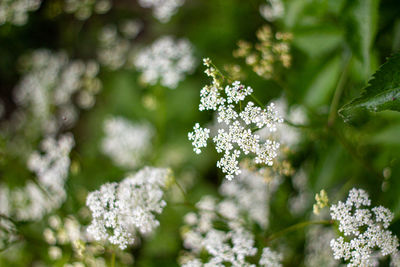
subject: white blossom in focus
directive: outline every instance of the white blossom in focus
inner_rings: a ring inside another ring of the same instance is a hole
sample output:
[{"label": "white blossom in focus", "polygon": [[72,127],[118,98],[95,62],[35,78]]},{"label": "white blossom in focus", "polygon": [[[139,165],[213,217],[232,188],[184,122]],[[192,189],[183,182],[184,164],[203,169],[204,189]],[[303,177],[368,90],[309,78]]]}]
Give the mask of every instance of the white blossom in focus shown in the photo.
[{"label": "white blossom in focus", "polygon": [[155,214],[161,213],[166,203],[163,199],[163,189],[168,183],[169,170],[157,168],[145,167],[134,175],[129,176],[119,183],[108,183],[101,186],[100,190],[92,192],[88,195],[86,203],[92,213],[92,221],[87,230],[90,235],[96,240],[108,241],[112,244],[118,245],[122,250],[134,243],[134,237],[137,231],[143,234],[150,234],[159,224]]},{"label": "white blossom in focus", "polygon": [[192,144],[196,153],[199,154],[201,153],[201,149],[199,149],[207,146],[207,141],[209,137],[210,130],[206,128],[201,128],[199,124],[197,122],[193,128],[194,130],[195,131],[188,133],[188,139],[192,141],[193,141]]},{"label": "white blossom in focus", "polygon": [[108,118],[104,123],[104,128],[105,136],[102,142],[102,149],[103,153],[110,157],[116,165],[127,168],[133,168],[137,166],[141,163],[144,156],[149,153],[151,146],[151,141],[154,134],[153,128],[146,124],[133,124],[128,120],[121,117]]},{"label": "white blossom in focus", "polygon": [[379,249],[380,254],[384,256],[395,253],[399,244],[398,239],[391,231],[387,229],[393,219],[393,214],[387,209],[381,206],[370,209],[371,202],[367,192],[361,189],[352,188],[345,203],[340,201],[336,204],[331,206],[330,213],[333,220],[338,221],[340,230],[346,238],[346,239],[341,236],[336,239],[331,240],[330,245],[333,251],[334,258],[338,260],[342,259],[349,263],[347,266],[369,266],[372,253],[375,249]]},{"label": "white blossom in focus", "polygon": [[[256,106],[253,102],[248,101],[243,111],[241,106],[246,97],[252,94],[253,88],[244,86],[237,80],[223,89],[217,77],[219,74],[211,64],[210,59],[203,59],[204,64],[207,68],[206,73],[213,78],[212,85],[203,87],[200,93],[199,111],[210,110],[217,111],[217,134],[212,138],[218,153],[223,153],[223,155],[217,163],[217,167],[221,169],[227,179],[230,180],[241,173],[239,166],[240,157],[242,154],[247,155],[254,155],[254,163],[270,166],[273,166],[273,161],[277,156],[277,152],[281,144],[274,140],[271,136],[261,140],[259,135],[254,130],[254,128],[264,131],[275,132],[278,125],[284,121],[279,115],[273,102],[265,108]],[[197,122],[194,128],[194,132],[189,133],[189,140],[196,140],[192,143],[195,151],[198,155],[201,151],[198,148],[206,146],[206,140],[209,136],[209,131],[206,127],[207,133],[206,138],[198,133],[202,129]]]},{"label": "white blossom in focus", "polygon": [[184,4],[185,0],[140,0],[138,1],[141,6],[145,8],[152,8],[154,17],[156,17],[160,22],[164,23],[168,22],[173,15],[178,11],[179,7],[180,7]]},{"label": "white blossom in focus", "polygon": [[142,49],[137,55],[134,63],[137,69],[142,72],[141,77],[142,81],[153,86],[158,82],[162,85],[171,89],[176,88],[179,82],[185,78],[185,75],[192,73],[194,70],[196,65],[196,61],[193,55],[193,49],[191,43],[185,39],[174,40],[171,36],[163,36],[157,40],[150,46]]}]

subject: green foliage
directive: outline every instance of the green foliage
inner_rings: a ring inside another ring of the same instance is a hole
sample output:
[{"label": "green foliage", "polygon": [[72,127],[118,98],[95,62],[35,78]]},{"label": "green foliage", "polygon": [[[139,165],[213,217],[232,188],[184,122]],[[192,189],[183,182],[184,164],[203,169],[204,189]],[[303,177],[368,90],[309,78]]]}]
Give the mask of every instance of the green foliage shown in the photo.
[{"label": "green foliage", "polygon": [[384,64],[379,69],[372,77],[369,82],[369,85],[363,90],[362,95],[342,107],[339,111],[340,114],[347,123],[356,123],[366,118],[368,112],[378,112],[386,110],[400,111],[400,54],[395,54]]}]

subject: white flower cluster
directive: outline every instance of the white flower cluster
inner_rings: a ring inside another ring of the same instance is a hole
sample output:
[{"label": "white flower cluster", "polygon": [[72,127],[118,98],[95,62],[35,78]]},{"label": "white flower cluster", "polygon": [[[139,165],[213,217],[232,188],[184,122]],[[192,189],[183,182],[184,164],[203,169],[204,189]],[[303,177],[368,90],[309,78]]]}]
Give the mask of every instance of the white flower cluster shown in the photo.
[{"label": "white flower cluster", "polygon": [[0,0],[0,25],[1,25],[7,22],[11,23],[15,25],[23,25],[27,23],[28,17],[28,12],[36,11],[40,7],[42,0]]},{"label": "white flower cluster", "polygon": [[137,55],[134,63],[137,69],[142,72],[141,79],[146,83],[153,85],[159,82],[164,86],[173,89],[177,87],[178,83],[184,79],[186,74],[191,74],[194,70],[196,65],[196,61],[193,55],[193,49],[191,43],[185,39],[174,40],[171,36],[163,36],[157,40],[149,47],[143,48]]},{"label": "white flower cluster", "polygon": [[[79,267],[83,266],[106,267],[107,264],[104,258],[104,246],[93,241],[87,233],[85,226],[81,225],[77,218],[71,215],[61,218],[56,215],[49,216],[47,227],[44,229],[43,234],[44,239],[49,246],[48,250],[49,258],[54,261],[53,265],[55,265],[66,256],[65,252],[68,251],[68,262],[63,265],[65,267]],[[125,261],[132,265],[133,257],[130,253],[126,253],[122,251],[118,251],[116,255],[118,258],[123,257]],[[65,248],[71,248],[72,252]]]},{"label": "white flower cluster", "polygon": [[[196,205],[199,211],[196,213],[192,212],[187,214],[184,219],[186,224],[182,231],[184,247],[191,253],[181,260],[183,267],[208,267],[215,266],[222,267],[226,264],[231,264],[228,266],[240,267],[244,266],[251,267],[255,267],[256,265],[249,263],[246,258],[257,255],[257,251],[253,234],[244,227],[243,222],[238,216],[239,211],[235,203],[228,200],[224,200],[218,203],[215,198],[208,196],[204,196]],[[282,259],[277,254],[265,248],[259,262],[259,266],[280,266],[276,260]],[[205,263],[197,257],[202,251],[206,251],[209,256]],[[226,224],[227,230],[221,230],[214,227],[216,222]],[[269,265],[273,263],[278,265]]]},{"label": "white flower cluster", "polygon": [[[5,218],[0,218],[0,250],[4,250],[8,246],[14,242],[18,239],[17,232],[17,231],[14,224],[9,220]],[[0,194],[2,193],[1,188],[0,189]],[[0,200],[1,200],[1,196],[0,195]]]},{"label": "white flower cluster", "polygon": [[65,12],[69,13],[74,14],[77,19],[82,20],[87,20],[94,13],[100,14],[104,14],[106,13],[111,9],[112,5],[112,0],[65,0],[64,8]]},{"label": "white flower cluster", "polygon": [[307,179],[307,175],[303,168],[299,170],[292,177],[292,183],[293,187],[297,192],[297,194],[293,194],[289,199],[289,209],[292,214],[296,216],[304,215],[304,213],[308,211],[312,205],[314,200],[312,192],[309,188]]},{"label": "white flower cluster", "polygon": [[59,208],[65,200],[66,196],[64,185],[68,176],[70,164],[69,154],[74,144],[74,140],[71,134],[67,134],[60,137],[58,141],[51,137],[47,138],[41,143],[44,154],[36,151],[30,155],[28,162],[28,168],[36,174],[37,181],[28,181],[25,187],[19,188],[12,190],[5,186],[0,186],[1,198],[0,213],[14,217],[18,220],[40,220],[46,214],[55,209]]},{"label": "white flower cluster", "polygon": [[[43,130],[47,133],[56,133],[62,127],[70,127],[76,122],[79,111],[73,102],[72,96],[77,95],[77,105],[81,108],[89,108],[93,106],[95,101],[94,95],[98,93],[101,88],[101,83],[97,76],[99,69],[98,63],[91,61],[86,63],[80,60],[69,60],[66,54],[62,52],[57,53],[53,53],[47,50],[38,50],[22,58],[24,71],[24,75],[14,90],[14,98],[17,104],[27,108],[35,118],[41,123]],[[54,107],[57,108],[54,115]]]},{"label": "white flower cluster", "polygon": [[[99,61],[102,65],[106,66],[113,70],[117,70],[126,65],[130,64],[133,57],[133,45],[130,41],[138,35],[143,26],[141,22],[137,20],[125,20],[118,28],[114,25],[108,25],[103,27],[99,35],[100,48],[97,53]],[[122,34],[122,35],[118,33],[118,29]]]},{"label": "white flower cluster", "polygon": [[268,21],[272,22],[278,19],[283,17],[285,10],[282,0],[267,0],[268,3],[260,6],[260,14]]},{"label": "white flower cluster", "polygon": [[338,267],[338,262],[333,258],[333,254],[328,241],[335,237],[335,233],[331,227],[327,227],[316,225],[308,229],[306,237],[305,252],[305,261],[304,259],[305,266],[312,267],[318,267],[322,266],[327,267]]},{"label": "white flower cluster", "polygon": [[269,169],[262,169],[254,172],[247,169],[243,169],[242,173],[239,175],[232,181],[225,180],[221,185],[219,191],[221,195],[233,202],[235,206],[239,209],[241,213],[245,213],[251,221],[253,221],[265,230],[268,226],[269,220],[269,206],[271,197],[280,184],[281,180],[279,176],[272,176],[272,175]]},{"label": "white flower cluster", "polygon": [[114,161],[116,165],[127,168],[133,168],[137,166],[141,163],[141,159],[148,153],[151,147],[151,141],[153,134],[153,130],[148,124],[133,124],[128,120],[121,117],[114,117],[106,120],[104,123],[105,136],[102,142],[102,152],[107,155]]},{"label": "white flower cluster", "polygon": [[[276,131],[272,132],[265,128],[260,130],[256,132],[260,137],[261,140],[266,140],[272,138],[279,139],[280,143],[284,145],[293,149],[298,145],[301,140],[301,131],[297,128],[290,125],[286,123],[278,124]],[[274,101],[276,112],[283,115],[284,119],[292,123],[299,125],[304,125],[307,121],[307,117],[305,111],[301,107],[295,106],[289,107],[287,101],[284,96]]]},{"label": "white flower cluster", "polygon": [[393,218],[393,214],[387,209],[381,206],[375,207],[370,210],[369,207],[371,203],[367,192],[361,189],[357,189],[353,188],[350,192],[346,202],[339,201],[336,205],[332,205],[330,211],[332,219],[339,222],[339,230],[345,235],[331,240],[330,244],[334,254],[334,258],[338,260],[343,259],[349,261],[348,266],[368,266],[372,252],[377,248],[383,256],[395,253],[399,244],[397,237],[393,235],[391,231],[387,230]]},{"label": "white flower cluster", "polygon": [[[259,135],[252,132],[252,126],[261,129],[266,129],[271,132],[276,131],[277,125],[284,121],[278,115],[273,102],[268,107],[264,109],[255,105],[253,102],[249,101],[243,110],[239,112],[235,111],[235,106],[245,100],[246,96],[250,96],[254,89],[243,85],[238,81],[233,82],[232,85],[227,85],[223,90],[215,76],[215,69],[211,67],[209,59],[204,59],[204,63],[208,68],[205,73],[214,78],[213,84],[209,86],[205,86],[200,93],[201,98],[199,108],[200,111],[207,110],[213,110],[218,112],[218,121],[219,125],[218,134],[212,138],[218,153],[224,153],[224,155],[217,163],[217,167],[221,168],[227,179],[231,180],[236,175],[240,174],[239,159],[241,153],[247,154],[251,153],[255,154],[254,162],[257,164],[273,165],[273,160],[277,155],[277,151],[280,145],[278,142],[268,139],[262,142]],[[206,147],[209,130],[201,128],[196,122],[194,132],[188,133],[188,138],[193,141],[194,150],[198,155],[201,151],[200,148]],[[226,97],[222,95],[224,90]]]},{"label": "white flower cluster", "polygon": [[259,263],[259,265],[265,267],[280,267],[282,266],[281,262],[283,259],[283,255],[277,252],[271,250],[270,248],[266,247],[265,249],[264,247]]},{"label": "white flower cluster", "polygon": [[145,8],[152,8],[154,17],[156,17],[160,22],[164,23],[168,22],[173,15],[178,11],[179,7],[180,7],[184,4],[185,0],[140,0],[138,1],[141,6]]},{"label": "white flower cluster", "polygon": [[111,243],[117,245],[123,250],[129,245],[134,243],[134,235],[138,231],[143,234],[147,234],[153,231],[159,224],[154,214],[161,213],[166,203],[163,199],[163,188],[168,184],[169,170],[165,169],[145,167],[134,175],[129,176],[119,183],[108,183],[101,186],[100,190],[92,192],[88,195],[86,203],[92,213],[93,220],[87,230],[90,235],[97,240],[107,240]]}]

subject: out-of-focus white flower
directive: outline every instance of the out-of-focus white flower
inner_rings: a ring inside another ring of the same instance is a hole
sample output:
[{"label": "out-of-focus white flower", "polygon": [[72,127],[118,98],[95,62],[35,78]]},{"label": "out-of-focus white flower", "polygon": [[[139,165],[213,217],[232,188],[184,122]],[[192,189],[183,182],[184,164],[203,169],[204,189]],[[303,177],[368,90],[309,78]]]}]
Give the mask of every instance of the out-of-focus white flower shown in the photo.
[{"label": "out-of-focus white flower", "polygon": [[[286,123],[276,125],[276,131],[272,132],[265,128],[260,130],[256,132],[260,137],[261,140],[265,140],[274,137],[279,140],[281,144],[294,149],[300,143],[301,139],[301,131],[297,128]],[[285,98],[281,97],[274,102],[275,111],[279,114],[286,120],[291,123],[301,125],[305,124],[307,121],[306,113],[302,108],[297,106],[289,107]]]},{"label": "out-of-focus white flower", "polygon": [[221,185],[219,190],[222,196],[232,201],[240,211],[240,213],[246,216],[264,229],[268,228],[269,218],[269,206],[271,197],[280,184],[281,180],[278,176],[274,176],[268,169],[262,169],[256,172],[251,171],[247,169],[243,169],[241,174],[239,174],[233,181],[225,180]]},{"label": "out-of-focus white flower", "polygon": [[40,7],[42,0],[0,0],[0,25],[8,22],[12,24],[21,26],[27,23],[28,17],[28,12],[36,11]]},{"label": "out-of-focus white flower", "polygon": [[39,220],[45,215],[55,209],[59,208],[65,200],[66,196],[64,185],[69,173],[70,161],[69,154],[74,144],[73,135],[67,134],[62,136],[57,140],[52,137],[45,138],[41,144],[42,148],[42,152],[36,151],[31,154],[27,163],[29,169],[36,174],[37,182],[28,181],[25,187],[18,188],[13,190],[9,190],[4,186],[0,186],[4,197],[8,200],[0,206],[5,215],[16,217],[17,220]]},{"label": "out-of-focus white flower", "polygon": [[331,227],[326,227],[317,225],[310,228],[307,232],[306,238],[305,255],[305,265],[311,267],[318,267],[322,266],[331,267],[335,267],[339,264],[333,258],[332,250],[330,249],[329,240],[335,237],[335,233]]},{"label": "out-of-focus white flower", "polygon": [[265,247],[267,248],[264,248],[259,262],[260,266],[269,267],[280,267],[282,266],[281,262],[283,259],[283,258],[282,254],[276,252],[271,250],[269,247]]},{"label": "out-of-focus white flower", "polygon": [[64,8],[65,12],[74,14],[77,19],[82,20],[87,20],[94,13],[100,14],[104,14],[106,13],[111,9],[112,5],[112,0],[65,0]]},{"label": "out-of-focus white flower", "polygon": [[151,141],[153,134],[153,128],[146,124],[133,124],[128,120],[121,117],[114,117],[106,120],[104,123],[105,136],[102,143],[102,152],[107,155],[119,166],[127,168],[133,168],[137,166],[141,163],[142,159],[151,149]]},{"label": "out-of-focus white flower", "polygon": [[90,108],[94,103],[94,95],[98,93],[101,88],[101,81],[97,78],[98,70],[98,64],[93,61],[84,62],[79,60],[69,60],[67,56],[64,52],[53,53],[47,50],[37,50],[30,54],[22,57],[21,60],[24,74],[14,90],[14,98],[17,104],[25,108],[34,118],[40,122],[44,132],[48,134],[54,134],[62,127],[70,127],[75,123],[78,116],[78,110],[73,101],[73,96],[78,94],[78,99],[82,100],[81,94],[85,94],[86,100],[76,103],[82,108]]},{"label": "out-of-focus white flower", "polygon": [[158,82],[162,85],[172,89],[176,88],[179,82],[185,78],[185,75],[192,73],[194,70],[196,65],[196,61],[193,55],[193,49],[191,43],[185,39],[174,40],[171,36],[163,36],[154,42],[150,47],[144,48],[137,55],[134,63],[137,69],[142,72],[141,79],[146,83],[153,85]]},{"label": "out-of-focus white flower", "polygon": [[[257,251],[253,234],[246,229],[245,222],[239,214],[241,207],[237,207],[235,202],[228,198],[218,203],[216,199],[210,196],[204,196],[196,205],[198,212],[196,213],[192,212],[187,214],[184,219],[187,225],[183,228],[182,234],[184,247],[189,250],[192,257],[188,257],[181,262],[181,266],[187,267],[196,266],[208,267],[211,266],[225,266],[226,263],[236,267],[245,266],[249,267],[256,266],[247,261],[247,258],[257,255]],[[260,259],[259,266],[281,266],[268,264],[278,264],[282,257],[268,249],[264,249],[263,254]],[[200,259],[199,254],[205,251],[211,256],[204,262]],[[225,230],[217,229],[214,226],[216,222],[225,224]]]},{"label": "out-of-focus white flower", "polygon": [[164,23],[168,22],[173,15],[178,11],[179,7],[180,7],[184,4],[185,0],[139,0],[139,3],[142,7],[147,8],[152,8],[154,17],[156,17],[160,22]]},{"label": "out-of-focus white flower", "polygon": [[384,256],[395,253],[399,244],[398,239],[388,228],[393,218],[393,214],[387,209],[381,206],[375,207],[370,210],[369,207],[371,203],[367,192],[361,189],[353,189],[349,191],[349,195],[345,203],[339,201],[336,205],[332,205],[330,214],[333,220],[339,221],[339,229],[344,235],[346,239],[340,236],[336,239],[332,239],[330,243],[335,259],[348,261],[348,266],[366,266],[370,264],[371,255],[377,247],[383,257]]},{"label": "out-of-focus white flower", "polygon": [[267,0],[268,3],[260,6],[260,13],[266,20],[271,22],[275,21],[275,20],[283,17],[285,10],[282,0]]},{"label": "out-of-focus white flower", "polygon": [[87,230],[90,235],[97,240],[107,240],[111,243],[117,245],[123,250],[129,245],[134,243],[134,237],[137,231],[143,234],[151,233],[159,224],[154,214],[161,213],[166,203],[163,199],[163,188],[168,183],[169,170],[156,168],[146,167],[134,175],[128,177],[119,183],[108,183],[101,186],[100,190],[92,192],[88,195],[86,203],[92,213],[93,220]]},{"label": "out-of-focus white flower", "polygon": [[[98,55],[99,62],[103,65],[113,70],[119,69],[123,67],[131,67],[133,54],[135,50],[133,45],[131,41],[138,35],[143,26],[139,20],[124,20],[119,27],[112,25],[107,25],[102,28],[99,35],[98,40],[99,38],[100,47],[97,53]],[[120,31],[122,35],[118,32]]]}]

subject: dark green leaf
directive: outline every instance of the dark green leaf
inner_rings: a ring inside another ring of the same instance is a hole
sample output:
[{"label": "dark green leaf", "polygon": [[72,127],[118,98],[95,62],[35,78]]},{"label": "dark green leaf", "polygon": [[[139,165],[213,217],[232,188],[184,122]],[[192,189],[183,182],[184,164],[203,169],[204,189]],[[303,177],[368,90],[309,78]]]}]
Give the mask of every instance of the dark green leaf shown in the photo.
[{"label": "dark green leaf", "polygon": [[396,54],[390,58],[386,63],[382,65],[369,81],[369,85],[364,90],[361,97],[355,99],[351,102],[342,107],[339,111],[339,113],[347,123],[353,123],[357,121],[361,118],[359,117],[364,117],[368,111],[375,112],[386,110],[400,111],[400,54]]}]

